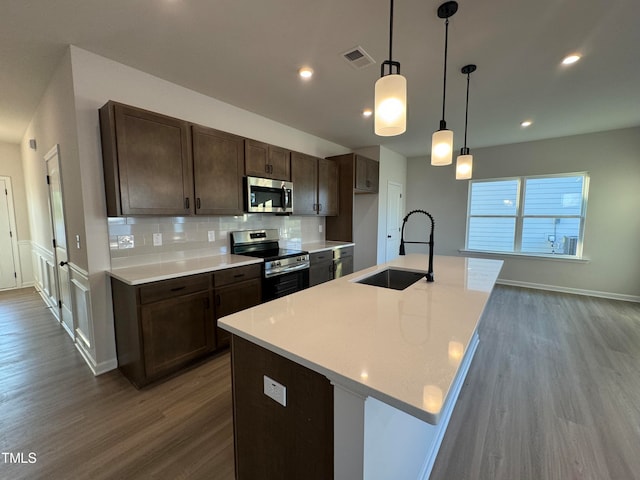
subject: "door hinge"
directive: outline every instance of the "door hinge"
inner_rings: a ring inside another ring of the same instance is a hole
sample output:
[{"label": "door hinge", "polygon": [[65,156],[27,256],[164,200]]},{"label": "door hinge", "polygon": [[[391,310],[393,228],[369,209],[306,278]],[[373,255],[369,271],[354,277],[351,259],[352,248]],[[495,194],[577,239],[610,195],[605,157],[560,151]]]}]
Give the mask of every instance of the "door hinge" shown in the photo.
[{"label": "door hinge", "polygon": [[50,176],[48,175],[46,175],[46,179],[47,185],[50,185]]},{"label": "door hinge", "polygon": [[5,187],[5,195],[8,196],[8,191]]},{"label": "door hinge", "polygon": [[10,238],[12,238],[12,231],[8,232],[10,233]]},{"label": "door hinge", "polygon": [[58,300],[58,304],[59,308],[62,308],[62,301],[60,300]]},{"label": "door hinge", "polygon": [[52,239],[53,248],[55,249],[56,247],[56,240],[54,239]]},{"label": "door hinge", "polygon": [[18,279],[17,278],[17,272],[14,272],[14,278]]}]

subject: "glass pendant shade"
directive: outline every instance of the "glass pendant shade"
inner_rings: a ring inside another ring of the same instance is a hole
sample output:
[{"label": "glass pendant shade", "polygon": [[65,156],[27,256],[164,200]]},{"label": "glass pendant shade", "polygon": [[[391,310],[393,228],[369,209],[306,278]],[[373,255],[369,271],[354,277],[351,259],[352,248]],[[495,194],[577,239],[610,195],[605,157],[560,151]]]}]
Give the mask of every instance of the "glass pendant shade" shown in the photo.
[{"label": "glass pendant shade", "polygon": [[434,132],[432,137],[431,158],[431,165],[438,166],[443,166],[452,164],[453,140],[453,131],[444,129]]},{"label": "glass pendant shade", "polygon": [[399,74],[389,74],[378,79],[375,84],[375,120],[374,130],[376,135],[383,136],[393,136],[403,134],[406,130],[406,103],[407,91],[406,78]]},{"label": "glass pendant shade", "polygon": [[471,179],[472,177],[473,155],[466,153],[468,154],[462,154],[457,157],[456,166],[456,180],[464,180]]}]

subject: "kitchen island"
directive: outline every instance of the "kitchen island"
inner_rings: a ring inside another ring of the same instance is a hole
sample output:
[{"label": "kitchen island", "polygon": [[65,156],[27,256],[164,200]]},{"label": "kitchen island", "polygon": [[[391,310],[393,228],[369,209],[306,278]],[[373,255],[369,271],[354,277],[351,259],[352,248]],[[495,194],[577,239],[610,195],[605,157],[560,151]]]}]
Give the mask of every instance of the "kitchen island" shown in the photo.
[{"label": "kitchen island", "polygon": [[[296,474],[315,479],[322,462],[330,462],[335,480],[402,478],[427,479],[478,342],[477,327],[502,265],[502,261],[453,257],[435,257],[435,283],[428,283],[422,278],[402,291],[363,284],[359,281],[388,268],[426,272],[427,255],[411,254],[286,297],[222,318],[219,325],[233,334],[232,351],[236,440],[236,468],[239,480],[245,479],[245,462],[273,462],[279,451],[273,445],[286,437],[296,450],[288,455],[283,451],[280,467],[288,462],[308,465],[309,471],[295,470]],[[281,416],[281,423],[286,423],[289,415],[296,415],[287,429],[303,429],[306,434],[296,437],[296,432],[275,432],[270,422],[246,423],[244,417],[257,411],[265,412],[265,417]],[[257,450],[261,441],[272,449],[268,458],[252,458],[252,450],[243,447],[247,425],[256,425],[251,434]],[[329,442],[332,455],[312,456],[320,447],[312,444],[305,450],[303,442],[315,436],[322,438],[320,448]],[[328,391],[332,402],[315,405],[315,399],[327,396]],[[296,386],[296,375],[303,377],[309,388]],[[326,417],[331,416],[333,429],[327,432]],[[296,404],[296,396],[305,396],[304,400]],[[257,378],[246,382],[244,377],[252,375]],[[281,361],[282,367],[270,368]]]}]

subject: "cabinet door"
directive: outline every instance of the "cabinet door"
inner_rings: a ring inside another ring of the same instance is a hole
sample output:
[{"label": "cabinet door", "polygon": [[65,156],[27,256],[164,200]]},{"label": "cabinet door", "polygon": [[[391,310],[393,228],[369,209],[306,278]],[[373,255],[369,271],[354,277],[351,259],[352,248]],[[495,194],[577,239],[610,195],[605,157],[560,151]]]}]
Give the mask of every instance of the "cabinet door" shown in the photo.
[{"label": "cabinet door", "polygon": [[187,215],[193,212],[192,175],[188,126],[184,121],[123,105],[114,104],[115,135],[121,207],[119,214],[126,215],[146,214],[161,215]]},{"label": "cabinet door", "polygon": [[166,300],[147,304],[140,307],[140,314],[142,337],[144,348],[145,371],[147,378],[159,376],[183,365],[213,350],[215,345],[213,326],[213,318],[209,292],[205,291],[188,295],[171,298]]},{"label": "cabinet door", "polygon": [[379,163],[369,158],[358,155],[356,155],[355,170],[355,184],[354,186],[357,191],[372,193],[378,193],[379,173]]},{"label": "cabinet door", "polygon": [[290,151],[280,147],[275,146],[249,139],[245,139],[245,175],[252,176],[290,181]]},{"label": "cabinet door", "polygon": [[334,278],[333,265],[333,253],[331,250],[327,250],[310,254],[309,285],[311,287],[333,279]]},{"label": "cabinet door", "polygon": [[335,161],[326,159],[318,159],[318,214],[325,216],[333,216],[338,215],[338,199],[339,195],[338,184],[338,166]]},{"label": "cabinet door", "polygon": [[[260,277],[216,288],[214,292],[215,301],[216,319],[220,318],[256,305],[260,304],[262,295]],[[228,346],[230,336],[229,332],[218,327],[216,331],[217,333],[217,347]]]},{"label": "cabinet door", "polygon": [[192,134],[194,169],[195,201],[195,208],[196,214],[212,215],[241,214],[243,210],[242,185],[242,179],[244,171],[244,139],[235,135],[204,127],[192,126]]},{"label": "cabinet door", "polygon": [[270,178],[281,180],[290,181],[291,177],[290,168],[290,151],[280,147],[269,145],[269,154]]},{"label": "cabinet door", "polygon": [[269,178],[268,157],[269,145],[265,143],[256,141],[255,140],[245,139],[245,174],[248,176],[264,177]]},{"label": "cabinet door", "polygon": [[318,200],[317,196],[318,174],[317,164],[318,160],[314,157],[296,152],[291,152],[291,170],[293,186],[293,206],[295,215],[313,215],[317,214],[317,209]]}]

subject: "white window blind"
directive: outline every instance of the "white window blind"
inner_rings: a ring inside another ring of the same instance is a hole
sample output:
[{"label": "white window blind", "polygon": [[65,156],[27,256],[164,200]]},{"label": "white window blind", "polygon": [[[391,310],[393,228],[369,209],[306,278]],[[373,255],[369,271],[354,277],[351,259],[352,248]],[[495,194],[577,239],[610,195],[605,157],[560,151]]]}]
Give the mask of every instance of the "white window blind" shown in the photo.
[{"label": "white window blind", "polygon": [[559,255],[575,257],[581,256],[587,193],[588,177],[586,173],[470,181],[466,249],[490,252],[506,252],[539,255]]}]

